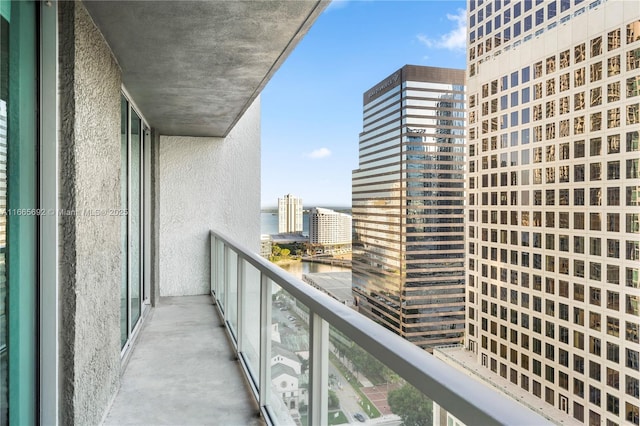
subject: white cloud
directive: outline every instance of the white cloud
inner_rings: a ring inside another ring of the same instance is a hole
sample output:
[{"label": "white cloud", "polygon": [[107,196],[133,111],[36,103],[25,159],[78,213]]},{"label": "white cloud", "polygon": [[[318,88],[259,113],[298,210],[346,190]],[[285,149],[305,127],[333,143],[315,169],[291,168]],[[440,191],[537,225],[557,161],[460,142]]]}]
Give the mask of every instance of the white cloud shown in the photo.
[{"label": "white cloud", "polygon": [[433,48],[453,50],[464,50],[466,47],[466,11],[462,9],[458,9],[458,14],[446,14],[447,19],[455,23],[456,27],[449,32],[441,35],[438,38],[434,39],[421,34],[417,36],[418,40],[428,47]]},{"label": "white cloud", "polygon": [[325,158],[331,155],[331,151],[324,147],[323,148],[317,149],[308,154],[307,153],[307,157],[314,159],[318,159]]}]

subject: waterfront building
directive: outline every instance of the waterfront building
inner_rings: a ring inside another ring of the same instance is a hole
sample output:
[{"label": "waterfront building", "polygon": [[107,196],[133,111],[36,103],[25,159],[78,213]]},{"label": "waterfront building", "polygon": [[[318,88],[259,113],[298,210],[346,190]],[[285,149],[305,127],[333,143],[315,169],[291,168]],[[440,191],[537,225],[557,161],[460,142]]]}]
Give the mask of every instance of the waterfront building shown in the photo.
[{"label": "waterfront building", "polygon": [[347,214],[338,212],[324,208],[312,208],[309,212],[309,243],[329,247],[342,247],[350,249],[352,237],[352,216]]},{"label": "waterfront building", "polygon": [[278,198],[278,213],[279,217],[278,224],[278,233],[301,233],[303,230],[303,210],[302,199],[287,193],[283,198]]},{"label": "waterfront building", "polygon": [[464,343],[486,378],[495,377],[511,395],[517,387],[552,419],[591,425],[639,425],[640,231],[640,147],[640,1],[479,1],[471,0],[468,12],[468,136],[469,140],[467,229],[468,235],[467,331]]},{"label": "waterfront building", "polygon": [[406,65],[375,85],[363,95],[363,129],[359,139],[359,168],[353,171],[352,185],[353,243],[353,292],[359,311],[414,343],[428,350],[437,345],[461,343],[464,330],[464,181],[465,153],[464,70]]}]

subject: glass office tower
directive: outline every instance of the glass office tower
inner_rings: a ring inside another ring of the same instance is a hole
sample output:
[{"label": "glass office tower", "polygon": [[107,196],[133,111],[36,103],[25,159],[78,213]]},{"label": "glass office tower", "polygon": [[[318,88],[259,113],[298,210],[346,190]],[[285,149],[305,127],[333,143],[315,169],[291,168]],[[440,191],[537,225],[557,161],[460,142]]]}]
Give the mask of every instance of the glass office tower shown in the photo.
[{"label": "glass office tower", "polygon": [[640,2],[608,0],[494,1],[470,1],[468,20],[469,167],[468,254],[468,326],[466,344],[486,371],[483,375],[501,377],[521,390],[554,419],[566,415],[583,424],[639,424],[639,343],[640,197],[639,146],[640,114]]},{"label": "glass office tower", "polygon": [[365,92],[363,98],[364,120],[359,142],[359,168],[353,171],[352,183],[353,243],[353,291],[359,311],[416,344],[428,350],[437,345],[461,342],[464,329],[464,208],[465,153],[464,70],[406,65]]}]

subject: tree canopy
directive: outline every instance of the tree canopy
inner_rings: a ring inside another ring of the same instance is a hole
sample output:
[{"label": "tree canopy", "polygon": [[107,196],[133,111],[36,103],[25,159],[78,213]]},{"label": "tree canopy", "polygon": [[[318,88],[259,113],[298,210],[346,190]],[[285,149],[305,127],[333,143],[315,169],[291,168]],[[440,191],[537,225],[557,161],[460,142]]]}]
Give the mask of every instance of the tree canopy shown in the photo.
[{"label": "tree canopy", "polygon": [[415,388],[409,384],[405,384],[400,388],[390,391],[387,398],[391,411],[395,414],[401,417],[404,426],[428,426],[432,425],[432,401]]}]

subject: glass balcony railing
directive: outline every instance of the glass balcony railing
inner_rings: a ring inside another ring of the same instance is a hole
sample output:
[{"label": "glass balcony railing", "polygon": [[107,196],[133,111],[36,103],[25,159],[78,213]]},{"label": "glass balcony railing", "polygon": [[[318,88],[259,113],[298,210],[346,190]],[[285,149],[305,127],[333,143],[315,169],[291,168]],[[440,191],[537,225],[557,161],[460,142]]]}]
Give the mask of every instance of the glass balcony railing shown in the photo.
[{"label": "glass balcony railing", "polygon": [[447,364],[332,298],[290,275],[283,270],[217,232],[211,231],[211,292],[254,396],[267,423],[279,425],[324,425],[349,423],[382,424],[440,424],[443,420],[450,424],[486,425],[491,424],[538,425],[549,424],[548,420]]}]

